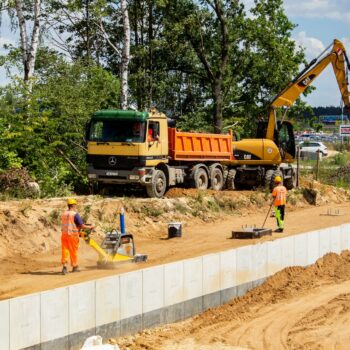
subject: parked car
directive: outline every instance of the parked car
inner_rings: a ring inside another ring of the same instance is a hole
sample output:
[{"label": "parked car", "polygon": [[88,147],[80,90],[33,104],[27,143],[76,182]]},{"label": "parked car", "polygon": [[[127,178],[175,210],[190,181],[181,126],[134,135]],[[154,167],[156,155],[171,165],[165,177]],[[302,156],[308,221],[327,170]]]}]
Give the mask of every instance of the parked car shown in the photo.
[{"label": "parked car", "polygon": [[317,152],[319,149],[324,157],[328,155],[328,150],[326,146],[321,142],[315,141],[301,141],[299,144],[301,151],[312,152]]}]

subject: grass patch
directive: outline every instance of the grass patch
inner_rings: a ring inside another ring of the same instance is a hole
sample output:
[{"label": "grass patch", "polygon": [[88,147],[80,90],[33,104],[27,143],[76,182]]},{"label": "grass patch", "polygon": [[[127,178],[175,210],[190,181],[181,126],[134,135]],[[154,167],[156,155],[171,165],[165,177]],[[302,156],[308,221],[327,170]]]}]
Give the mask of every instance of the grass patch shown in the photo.
[{"label": "grass patch", "polygon": [[48,216],[48,222],[51,224],[55,225],[59,225],[61,221],[61,212],[57,209],[53,209]]}]

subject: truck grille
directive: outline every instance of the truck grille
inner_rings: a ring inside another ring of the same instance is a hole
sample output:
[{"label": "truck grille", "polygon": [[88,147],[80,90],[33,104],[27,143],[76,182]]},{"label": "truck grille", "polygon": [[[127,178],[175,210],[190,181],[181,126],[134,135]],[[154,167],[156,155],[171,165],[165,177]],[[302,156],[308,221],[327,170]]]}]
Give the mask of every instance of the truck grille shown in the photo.
[{"label": "truck grille", "polygon": [[92,164],[95,169],[103,169],[118,170],[116,169],[130,170],[136,167],[141,167],[145,166],[146,157],[133,156],[124,156],[102,155],[87,155],[87,163]]}]

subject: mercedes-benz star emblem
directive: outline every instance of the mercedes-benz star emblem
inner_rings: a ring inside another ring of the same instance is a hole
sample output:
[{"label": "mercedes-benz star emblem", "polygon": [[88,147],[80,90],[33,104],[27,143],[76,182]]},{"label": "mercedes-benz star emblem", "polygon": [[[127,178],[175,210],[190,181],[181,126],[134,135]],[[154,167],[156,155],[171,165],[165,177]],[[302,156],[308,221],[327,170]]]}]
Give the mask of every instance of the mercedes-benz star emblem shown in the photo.
[{"label": "mercedes-benz star emblem", "polygon": [[116,157],[112,156],[108,158],[108,162],[110,166],[115,166],[117,164],[117,160]]}]

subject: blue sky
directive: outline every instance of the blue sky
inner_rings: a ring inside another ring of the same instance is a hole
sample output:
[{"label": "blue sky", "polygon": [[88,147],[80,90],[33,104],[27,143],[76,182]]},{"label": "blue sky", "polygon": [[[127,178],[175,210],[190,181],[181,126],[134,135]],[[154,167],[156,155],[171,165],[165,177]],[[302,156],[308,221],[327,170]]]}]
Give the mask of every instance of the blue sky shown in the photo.
[{"label": "blue sky", "polygon": [[[316,57],[336,38],[342,41],[350,57],[350,0],[284,0],[285,11],[290,20],[297,25],[293,33],[293,37],[299,45],[303,46],[306,50],[307,59],[310,60]],[[339,106],[341,98],[332,67],[330,65],[315,81],[313,85],[318,89],[307,97],[306,101],[313,106],[325,106],[330,105]]]},{"label": "blue sky", "polygon": [[[336,38],[342,41],[346,48],[350,57],[350,0],[284,0],[284,4],[285,12],[291,21],[297,25],[292,35],[294,40],[300,45],[305,48],[307,59],[310,60],[316,57]],[[330,105],[339,106],[341,100],[338,88],[331,65],[315,80],[314,85],[317,89],[305,99],[311,106],[326,106]],[[7,17],[3,16],[2,24],[0,30],[0,49],[5,43],[11,43],[15,44],[18,40],[18,36],[10,31],[10,25]],[[7,82],[4,69],[0,68],[0,86]],[[242,0],[248,9],[253,4],[254,0]],[[5,53],[1,48],[0,53]]]}]

